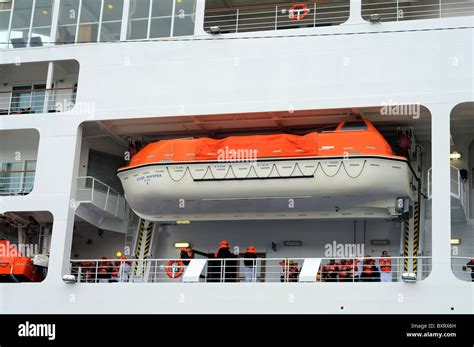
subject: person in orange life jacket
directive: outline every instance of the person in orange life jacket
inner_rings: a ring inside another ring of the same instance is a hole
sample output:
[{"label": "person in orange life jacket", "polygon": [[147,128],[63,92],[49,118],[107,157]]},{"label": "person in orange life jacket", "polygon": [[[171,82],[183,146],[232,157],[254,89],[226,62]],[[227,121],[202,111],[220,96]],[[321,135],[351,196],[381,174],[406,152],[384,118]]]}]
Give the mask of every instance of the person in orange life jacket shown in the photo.
[{"label": "person in orange life jacket", "polygon": [[464,266],[463,267],[463,271],[465,271],[469,268],[471,271],[471,281],[474,282],[474,258],[473,258]]},{"label": "person in orange life jacket", "polygon": [[379,259],[380,279],[381,282],[392,282],[392,269],[390,256],[387,251],[383,251],[382,253],[382,257],[383,258]]},{"label": "person in orange life jacket", "polygon": [[118,273],[116,278],[118,282],[128,282],[131,274],[132,266],[131,268],[131,263],[128,261],[126,261],[126,256],[122,255],[121,257],[120,264],[118,269]]},{"label": "person in orange life jacket", "polygon": [[371,259],[370,263],[373,267],[374,271],[374,281],[376,282],[380,282],[380,272],[376,264],[376,260],[375,259]]},{"label": "person in orange life jacket", "polygon": [[257,257],[256,252],[256,248],[253,246],[249,246],[245,252],[244,257],[245,279],[246,282],[256,282],[256,259]]},{"label": "person in orange life jacket", "polygon": [[377,272],[378,272],[376,268],[375,263],[371,258],[370,255],[366,255],[364,260],[363,263],[361,277],[361,281],[366,282],[370,282],[377,281],[376,271]]},{"label": "person in orange life jacket", "polygon": [[215,254],[215,258],[220,259],[216,264],[214,271],[217,271],[216,279],[217,277],[220,282],[222,273],[224,276],[224,282],[231,282],[235,280],[236,274],[236,265],[234,261],[226,259],[231,259],[236,257],[230,252],[230,244],[226,240],[222,240],[220,246],[218,250]]},{"label": "person in orange life jacket", "polygon": [[348,275],[346,271],[346,263],[345,259],[342,259],[339,263],[335,263],[337,264],[337,267],[338,281],[343,282],[347,281]]},{"label": "person in orange life jacket", "polygon": [[346,277],[345,282],[353,282],[355,273],[354,266],[351,259],[347,259],[343,261],[345,262],[344,266],[344,271],[346,275]]},{"label": "person in orange life jacket", "polygon": [[352,264],[353,270],[354,279],[355,281],[359,281],[361,276],[362,270],[362,263],[360,259],[355,259]]},{"label": "person in orange life jacket", "polygon": [[326,265],[325,270],[325,280],[328,282],[332,282],[337,281],[338,273],[338,263],[337,265],[334,259],[330,259],[329,263]]},{"label": "person in orange life jacket", "polygon": [[299,273],[298,264],[293,260],[289,260],[285,259],[284,261],[279,262],[280,267],[282,272],[280,276],[280,281],[283,282],[297,282]]},{"label": "person in orange life jacket", "polygon": [[110,277],[111,279],[113,268],[112,270],[110,261],[104,261],[108,259],[108,257],[103,255],[102,259],[103,261],[98,262],[97,270],[98,274],[97,273],[98,282],[109,282]]}]

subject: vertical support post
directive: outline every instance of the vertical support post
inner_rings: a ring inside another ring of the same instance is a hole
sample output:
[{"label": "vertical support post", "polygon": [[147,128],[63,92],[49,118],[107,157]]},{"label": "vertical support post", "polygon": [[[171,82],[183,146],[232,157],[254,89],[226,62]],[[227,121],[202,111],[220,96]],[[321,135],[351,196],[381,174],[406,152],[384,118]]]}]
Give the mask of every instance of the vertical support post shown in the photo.
[{"label": "vertical support post", "polygon": [[131,0],[124,0],[123,6],[122,23],[120,37],[120,41],[126,41],[127,39],[128,30],[130,13]]},{"label": "vertical support post", "polygon": [[46,88],[44,102],[43,109],[43,113],[47,113],[49,109],[49,107],[51,96],[51,91],[53,83],[54,73],[54,62],[50,61],[48,64],[47,78],[46,83]]},{"label": "vertical support post", "polygon": [[55,44],[57,35],[57,31],[59,20],[60,0],[55,0],[53,3],[52,15],[52,19],[50,37],[50,43],[51,45]]},{"label": "vertical support post", "polygon": [[196,0],[195,15],[195,23],[194,34],[196,35],[201,34],[207,34],[204,30],[205,9],[206,5],[206,0]]}]

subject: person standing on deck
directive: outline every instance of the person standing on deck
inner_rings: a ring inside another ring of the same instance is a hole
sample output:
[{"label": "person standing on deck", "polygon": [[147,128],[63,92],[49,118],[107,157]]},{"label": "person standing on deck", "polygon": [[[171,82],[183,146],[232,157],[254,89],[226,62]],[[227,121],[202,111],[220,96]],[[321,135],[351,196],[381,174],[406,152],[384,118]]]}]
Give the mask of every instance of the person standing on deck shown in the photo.
[{"label": "person standing on deck", "polygon": [[256,248],[253,246],[249,246],[245,252],[244,258],[245,276],[245,281],[248,282],[256,282],[256,259],[257,257],[256,252]]},{"label": "person standing on deck", "polygon": [[383,251],[382,253],[382,257],[383,258],[379,259],[380,279],[381,282],[392,282],[392,265],[391,261],[390,256],[387,251]]}]

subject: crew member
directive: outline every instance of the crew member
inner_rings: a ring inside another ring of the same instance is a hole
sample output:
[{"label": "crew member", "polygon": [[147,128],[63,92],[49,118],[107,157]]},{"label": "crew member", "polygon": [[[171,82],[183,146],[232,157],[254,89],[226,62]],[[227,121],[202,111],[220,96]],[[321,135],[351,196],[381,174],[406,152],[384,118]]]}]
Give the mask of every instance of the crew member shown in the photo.
[{"label": "crew member", "polygon": [[236,261],[228,260],[235,257],[230,251],[230,244],[226,240],[222,240],[218,250],[215,254],[215,258],[219,259],[217,263],[215,264],[214,269],[215,274],[217,281],[221,281],[222,278],[226,282],[231,282],[235,279],[236,275],[236,264],[232,264]]},{"label": "crew member", "polygon": [[382,253],[382,257],[379,261],[380,275],[380,281],[383,282],[392,282],[392,269],[390,256],[387,251],[383,251]]},{"label": "crew member", "polygon": [[325,280],[328,282],[333,282],[337,281],[338,273],[338,263],[337,265],[334,259],[330,259],[329,263],[326,265],[325,270]]},{"label": "crew member", "polygon": [[256,282],[256,257],[257,259],[256,248],[253,246],[249,246],[245,252],[244,257],[245,277],[245,281],[248,282]]},{"label": "crew member", "polygon": [[120,282],[128,282],[131,274],[131,270],[132,268],[130,262],[126,261],[126,258],[123,254],[121,257],[120,264],[118,272],[117,281]]},{"label": "crew member", "polygon": [[474,282],[474,259],[473,257],[464,267],[463,265],[463,270],[465,271],[469,268],[471,271],[471,281]]},{"label": "crew member", "polygon": [[376,268],[375,264],[371,258],[369,254],[364,257],[361,276],[361,281],[366,282],[371,282],[376,281]]},{"label": "crew member", "polygon": [[183,260],[183,263],[186,266],[188,266],[190,262],[190,260],[184,260],[185,259],[194,259],[194,252],[192,248],[191,247],[187,247],[185,248],[181,248],[180,251],[180,259]]}]

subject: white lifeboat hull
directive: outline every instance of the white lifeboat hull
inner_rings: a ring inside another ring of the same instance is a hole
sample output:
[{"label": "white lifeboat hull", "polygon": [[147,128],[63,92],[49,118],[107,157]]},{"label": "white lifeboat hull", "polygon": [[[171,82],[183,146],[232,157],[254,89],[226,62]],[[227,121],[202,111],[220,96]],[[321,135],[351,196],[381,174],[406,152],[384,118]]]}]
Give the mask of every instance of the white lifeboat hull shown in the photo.
[{"label": "white lifeboat hull", "polygon": [[136,214],[148,221],[204,220],[320,218],[390,218],[395,216],[396,199],[401,197],[413,199],[414,176],[408,162],[388,157],[352,157],[350,158],[311,158],[260,160],[256,162],[225,162],[159,163],[125,169],[117,174],[123,185],[127,201]]}]

